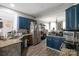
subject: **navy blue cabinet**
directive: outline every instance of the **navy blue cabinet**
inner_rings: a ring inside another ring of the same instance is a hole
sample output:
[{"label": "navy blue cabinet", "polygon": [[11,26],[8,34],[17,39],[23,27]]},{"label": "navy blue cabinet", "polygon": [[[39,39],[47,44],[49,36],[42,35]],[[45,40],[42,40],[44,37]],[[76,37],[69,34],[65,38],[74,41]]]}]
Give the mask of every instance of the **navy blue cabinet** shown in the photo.
[{"label": "navy blue cabinet", "polygon": [[69,30],[79,30],[79,4],[75,5],[67,9],[66,10],[66,29]]},{"label": "navy blue cabinet", "polygon": [[59,37],[47,36],[47,46],[54,49],[59,50],[60,50],[60,48],[63,42],[64,42],[64,38]]},{"label": "navy blue cabinet", "polygon": [[79,4],[77,4],[76,11],[76,17],[77,21],[76,19],[77,26],[76,24],[78,31],[79,29]]},{"label": "navy blue cabinet", "polygon": [[66,29],[69,30],[71,29],[71,22],[70,24],[71,20],[71,11],[70,13],[71,9],[69,7],[66,11]]},{"label": "navy blue cabinet", "polygon": [[66,29],[69,30],[74,30],[75,28],[75,6],[73,6],[69,8],[66,10]]},{"label": "navy blue cabinet", "polygon": [[52,47],[52,41],[51,43],[52,40],[51,39],[53,38],[49,37],[47,39],[47,46]]},{"label": "navy blue cabinet", "polygon": [[70,23],[71,25],[71,29],[74,30],[75,28],[75,10],[76,6],[72,6],[74,7],[71,7],[71,19]]},{"label": "navy blue cabinet", "polygon": [[30,27],[30,20],[27,18],[19,16],[19,29],[29,29]]}]

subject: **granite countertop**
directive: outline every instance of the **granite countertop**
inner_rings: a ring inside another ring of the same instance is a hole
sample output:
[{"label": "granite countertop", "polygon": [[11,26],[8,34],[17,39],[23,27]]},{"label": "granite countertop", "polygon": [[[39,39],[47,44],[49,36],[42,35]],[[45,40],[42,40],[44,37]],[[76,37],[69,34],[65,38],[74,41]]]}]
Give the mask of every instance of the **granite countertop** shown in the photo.
[{"label": "granite countertop", "polygon": [[0,48],[5,47],[9,45],[19,43],[23,41],[19,39],[23,38],[25,36],[32,35],[30,34],[25,34],[21,36],[16,38],[12,39],[0,40]]}]

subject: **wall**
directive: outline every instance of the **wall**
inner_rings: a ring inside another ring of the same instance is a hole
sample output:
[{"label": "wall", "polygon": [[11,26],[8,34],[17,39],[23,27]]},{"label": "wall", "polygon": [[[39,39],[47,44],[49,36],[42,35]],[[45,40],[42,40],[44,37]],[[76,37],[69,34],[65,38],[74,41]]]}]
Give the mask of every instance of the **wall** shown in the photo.
[{"label": "wall", "polygon": [[[54,22],[55,24],[57,20],[58,22],[61,21],[65,22],[65,10],[60,8],[58,11],[58,9],[55,11],[51,11],[51,12],[46,14],[42,16],[40,16],[35,20],[39,20],[39,21],[44,23],[47,24],[48,24],[47,27],[48,27],[49,24],[47,23],[51,22],[53,24]],[[56,31],[56,26],[52,25],[53,28],[54,26]],[[62,8],[64,8],[63,5]],[[66,25],[62,25],[64,26]],[[64,28],[65,28],[66,27],[64,27]],[[49,30],[49,29],[48,28],[48,30]]]},{"label": "wall", "polygon": [[20,16],[28,18],[35,19],[33,17],[20,13],[10,9],[0,6],[0,18],[2,18],[3,24],[3,28],[0,29],[0,31],[5,33],[13,30],[17,30],[18,26],[17,22],[18,22],[17,18],[18,20],[18,16]]},{"label": "wall", "polygon": [[[42,17],[37,18],[37,21],[43,23],[43,24],[46,24],[46,29],[48,29],[49,31],[52,30],[52,28],[54,27],[56,31],[56,25],[55,24],[56,23],[56,20],[59,22],[59,21],[63,21],[64,24],[63,25],[64,27],[63,28],[65,29],[65,12],[61,12],[61,13],[56,13],[59,14],[59,16],[55,15],[53,16],[53,15],[51,15],[49,16],[49,15],[48,16],[42,16]],[[53,23],[51,24],[51,29],[49,30],[49,22]],[[62,14],[63,13],[63,14]],[[39,20],[39,21],[38,20]],[[53,25],[54,24],[54,25]]]},{"label": "wall", "polygon": [[[49,22],[54,23],[55,23],[57,19],[58,23],[59,21],[63,21],[63,27],[65,30],[65,18],[66,20],[65,15],[65,9],[66,9],[73,5],[75,3],[70,3],[68,4],[64,3],[60,5],[55,7],[56,8],[52,8],[47,10],[43,12],[42,13],[41,15],[36,18],[36,20],[40,20],[38,21],[42,22],[46,24],[48,24],[48,25],[47,25],[47,29],[49,24],[47,23]],[[55,27],[54,25],[53,27]],[[61,6],[61,7],[60,8],[60,6]],[[49,30],[50,29],[48,29],[48,30]]]}]

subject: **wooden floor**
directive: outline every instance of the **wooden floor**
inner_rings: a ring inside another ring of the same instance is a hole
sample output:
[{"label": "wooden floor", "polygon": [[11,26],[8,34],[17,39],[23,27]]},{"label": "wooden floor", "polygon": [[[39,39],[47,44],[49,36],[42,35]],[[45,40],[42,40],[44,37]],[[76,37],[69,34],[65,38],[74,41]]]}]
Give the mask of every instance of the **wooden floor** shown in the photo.
[{"label": "wooden floor", "polygon": [[51,50],[46,47],[46,43],[44,39],[42,42],[34,46],[30,46],[29,48],[24,49],[24,51],[22,55],[25,56],[58,56],[59,54],[59,53]]}]

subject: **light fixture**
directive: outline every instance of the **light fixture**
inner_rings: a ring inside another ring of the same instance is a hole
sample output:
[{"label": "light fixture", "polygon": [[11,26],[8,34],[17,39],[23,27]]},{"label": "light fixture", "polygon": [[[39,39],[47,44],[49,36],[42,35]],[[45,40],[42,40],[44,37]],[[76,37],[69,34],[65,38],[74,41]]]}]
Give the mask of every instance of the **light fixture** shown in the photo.
[{"label": "light fixture", "polygon": [[11,7],[15,7],[15,5],[11,3],[10,5]]}]

